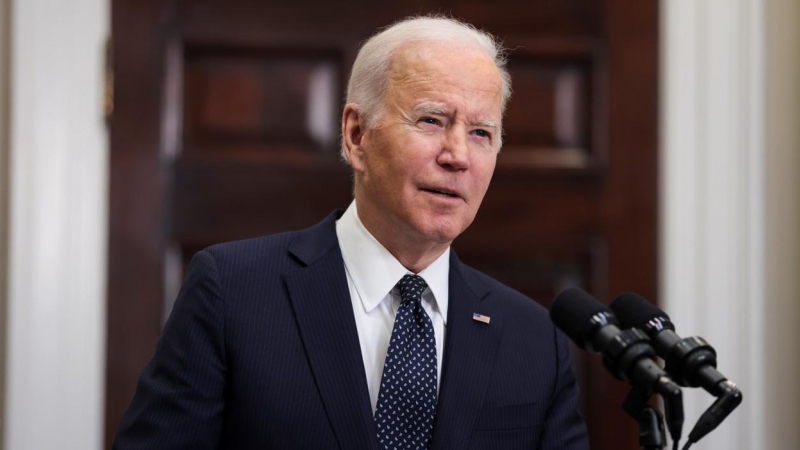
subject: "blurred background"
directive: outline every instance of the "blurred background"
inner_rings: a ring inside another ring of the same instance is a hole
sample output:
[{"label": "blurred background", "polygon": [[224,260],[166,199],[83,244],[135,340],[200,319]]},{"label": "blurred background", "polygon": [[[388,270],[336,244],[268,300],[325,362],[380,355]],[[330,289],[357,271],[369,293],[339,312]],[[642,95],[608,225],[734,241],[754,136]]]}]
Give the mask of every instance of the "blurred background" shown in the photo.
[{"label": "blurred background", "polygon": [[[0,383],[2,449],[106,449],[154,347],[192,253],[212,243],[310,226],[350,202],[350,170],[338,160],[339,117],[347,75],[360,43],[380,27],[411,14],[448,13],[499,36],[509,49],[514,92],[505,121],[506,138],[492,185],[474,225],[453,244],[461,259],[549,306],[554,295],[565,287],[580,285],[606,304],[623,291],[636,291],[668,311],[682,336],[702,335],[717,348],[720,371],[739,384],[746,400],[724,423],[693,449],[794,449],[800,440],[800,392],[793,379],[800,361],[800,153],[800,3],[793,0],[477,0],[374,2],[210,0],[0,0]],[[574,349],[574,364],[582,390],[582,405],[594,450],[636,450],[638,426],[619,407],[629,388],[606,373],[598,356]],[[703,391],[685,391],[685,436],[713,399]]]}]

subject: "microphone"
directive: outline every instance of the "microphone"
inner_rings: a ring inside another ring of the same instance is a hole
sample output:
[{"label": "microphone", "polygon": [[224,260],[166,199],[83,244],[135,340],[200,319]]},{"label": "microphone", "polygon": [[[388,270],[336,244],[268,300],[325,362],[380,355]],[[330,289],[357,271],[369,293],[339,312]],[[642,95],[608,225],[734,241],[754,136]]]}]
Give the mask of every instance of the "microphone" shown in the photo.
[{"label": "microphone", "polygon": [[603,353],[603,362],[607,369],[618,379],[642,385],[655,391],[667,395],[680,394],[680,389],[655,362],[656,355],[650,344],[647,335],[639,330],[620,330],[618,320],[612,310],[579,288],[568,288],[556,297],[550,310],[551,320],[580,347],[590,351]]},{"label": "microphone", "polygon": [[551,320],[579,346],[590,351],[602,353],[604,366],[617,378],[662,395],[667,406],[667,424],[674,441],[679,441],[683,422],[682,394],[680,389],[655,362],[656,355],[645,333],[637,329],[619,330],[619,322],[613,312],[603,304],[579,288],[570,288],[560,293],[555,299],[550,310]]},{"label": "microphone", "polygon": [[696,442],[719,425],[742,401],[742,395],[737,386],[716,370],[717,363],[715,350],[701,337],[680,338],[675,332],[675,327],[666,313],[635,293],[625,293],[616,298],[610,306],[624,327],[642,330],[652,339],[656,352],[666,361],[665,370],[680,386],[701,387],[719,399],[702,415],[689,437],[689,442]]}]

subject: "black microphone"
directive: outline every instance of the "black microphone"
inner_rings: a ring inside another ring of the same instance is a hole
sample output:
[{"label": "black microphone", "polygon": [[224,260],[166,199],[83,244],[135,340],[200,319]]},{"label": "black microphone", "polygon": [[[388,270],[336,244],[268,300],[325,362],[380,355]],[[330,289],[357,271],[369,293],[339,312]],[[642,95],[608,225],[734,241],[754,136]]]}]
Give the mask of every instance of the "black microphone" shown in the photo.
[{"label": "black microphone", "polygon": [[590,351],[602,353],[604,365],[616,378],[634,383],[666,396],[681,396],[680,389],[655,362],[656,355],[646,334],[639,330],[619,330],[619,322],[613,312],[603,304],[579,288],[568,288],[556,297],[550,310],[550,314],[552,321],[579,346]]},{"label": "black microphone", "polygon": [[[560,293],[554,300],[550,312],[552,321],[579,346],[590,351],[602,353],[604,366],[618,379],[631,382],[634,386],[634,393],[639,386],[647,392],[656,392],[664,398],[667,427],[673,440],[677,443],[681,438],[683,419],[682,393],[679,386],[668,377],[655,361],[656,355],[645,333],[637,329],[620,330],[618,320],[610,309],[587,293],[579,288],[570,288]],[[637,419],[642,420],[635,409],[645,405],[633,406],[639,402],[626,400],[623,408]]]},{"label": "black microphone", "polygon": [[689,437],[689,442],[695,442],[719,425],[742,401],[742,395],[737,386],[716,370],[717,363],[715,350],[701,337],[680,338],[674,331],[675,327],[666,313],[635,293],[627,293],[619,296],[609,306],[619,318],[623,326],[627,328],[643,330],[653,341],[656,352],[665,360],[667,373],[682,386],[701,387],[719,399],[702,415]]}]

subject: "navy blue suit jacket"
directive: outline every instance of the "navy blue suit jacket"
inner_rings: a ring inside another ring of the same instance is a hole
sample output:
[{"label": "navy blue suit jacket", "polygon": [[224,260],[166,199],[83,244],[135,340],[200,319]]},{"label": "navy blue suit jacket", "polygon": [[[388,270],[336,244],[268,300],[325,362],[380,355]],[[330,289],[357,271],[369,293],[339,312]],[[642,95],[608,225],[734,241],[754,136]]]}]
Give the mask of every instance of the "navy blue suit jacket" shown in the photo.
[{"label": "navy blue suit jacket", "polygon": [[[377,439],[345,270],[335,231],[336,212],[310,229],[208,247],[193,257],[185,281],[152,359],[140,378],[136,394],[121,423],[113,447],[119,450],[146,449],[378,449]],[[432,449],[504,449],[583,450],[588,448],[585,424],[577,410],[578,392],[571,368],[567,342],[552,324],[544,308],[528,298],[460,262],[451,251],[449,306],[441,384],[435,421]],[[491,317],[490,325],[473,320],[473,312]]]}]

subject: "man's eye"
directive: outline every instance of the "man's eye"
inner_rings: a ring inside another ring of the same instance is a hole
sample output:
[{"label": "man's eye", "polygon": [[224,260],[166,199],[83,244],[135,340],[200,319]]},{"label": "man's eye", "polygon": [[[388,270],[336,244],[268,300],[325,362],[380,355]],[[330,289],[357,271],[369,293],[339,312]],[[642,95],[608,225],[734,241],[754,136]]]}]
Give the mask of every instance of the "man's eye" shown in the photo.
[{"label": "man's eye", "polygon": [[439,125],[440,123],[440,121],[438,119],[430,117],[423,117],[421,120],[421,122],[434,125]]},{"label": "man's eye", "polygon": [[478,137],[487,138],[491,137],[491,135],[488,131],[481,129],[476,129],[475,131],[474,129],[474,134],[478,136]]}]

